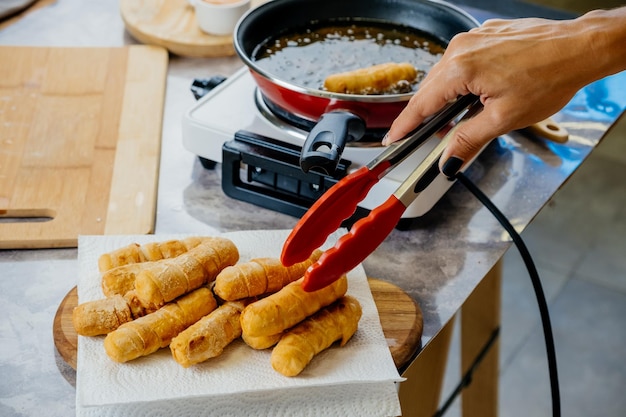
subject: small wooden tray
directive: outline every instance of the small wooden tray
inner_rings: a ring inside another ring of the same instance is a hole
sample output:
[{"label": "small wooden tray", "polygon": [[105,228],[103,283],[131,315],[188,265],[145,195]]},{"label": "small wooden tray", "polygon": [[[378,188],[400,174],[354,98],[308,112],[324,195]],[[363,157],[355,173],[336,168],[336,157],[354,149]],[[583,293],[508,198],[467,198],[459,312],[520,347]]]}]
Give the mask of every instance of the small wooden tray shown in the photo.
[{"label": "small wooden tray", "polygon": [[186,0],[120,0],[120,13],[128,32],[136,39],[142,43],[164,47],[173,54],[189,57],[214,57],[231,56],[235,54],[232,36],[219,36],[206,34],[199,29],[195,19],[195,12],[192,5]]},{"label": "small wooden tray", "polygon": [[[378,311],[384,334],[389,343],[389,347],[396,367],[401,368],[409,361],[416,350],[420,347],[423,328],[423,316],[418,304],[405,292],[393,284],[376,279],[369,278],[369,283]],[[76,370],[77,342],[77,336],[72,323],[72,312],[78,301],[77,290],[75,286],[63,299],[56,313],[53,324],[54,343],[60,355],[72,368]]]}]

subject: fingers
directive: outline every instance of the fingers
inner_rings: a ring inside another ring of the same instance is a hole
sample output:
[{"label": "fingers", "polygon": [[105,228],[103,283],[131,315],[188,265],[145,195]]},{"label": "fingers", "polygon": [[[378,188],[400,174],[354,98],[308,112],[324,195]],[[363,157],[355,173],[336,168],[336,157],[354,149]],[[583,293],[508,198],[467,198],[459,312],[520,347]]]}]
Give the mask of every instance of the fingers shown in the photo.
[{"label": "fingers", "polygon": [[437,64],[422,83],[419,90],[416,93],[409,101],[403,110],[393,122],[389,130],[383,139],[382,144],[385,146],[403,138],[423,122],[428,117],[440,111],[445,105],[454,100],[461,94],[466,94],[467,92],[464,88],[460,88],[444,80],[440,80],[441,76],[436,70]]},{"label": "fingers", "polygon": [[469,161],[473,159],[482,149],[486,145],[492,140],[502,134],[505,133],[496,121],[495,122],[489,113],[483,111],[472,118],[462,122],[453,132],[453,136],[450,140],[440,159],[439,166],[440,170],[446,177],[451,178]]}]

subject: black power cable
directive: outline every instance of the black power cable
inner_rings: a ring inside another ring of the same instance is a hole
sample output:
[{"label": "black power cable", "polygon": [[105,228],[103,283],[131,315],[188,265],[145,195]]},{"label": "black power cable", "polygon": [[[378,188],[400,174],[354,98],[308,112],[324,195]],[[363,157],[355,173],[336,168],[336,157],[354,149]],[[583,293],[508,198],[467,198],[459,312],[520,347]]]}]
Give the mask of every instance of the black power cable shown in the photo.
[{"label": "black power cable", "polygon": [[474,372],[487,354],[499,336],[500,327],[496,327],[493,331],[488,340],[482,348],[473,362],[470,367],[462,377],[460,382],[457,385],[449,397],[435,414],[433,417],[440,417],[444,415],[447,410],[452,404],[454,400],[461,392],[465,388],[471,384]]},{"label": "black power cable", "polygon": [[503,214],[483,192],[463,173],[459,171],[454,177],[469,190],[496,218],[509,234],[518,249],[527,268],[530,276],[538,304],[543,330],[546,348],[549,373],[551,390],[552,408],[552,413],[553,417],[560,417],[561,413],[559,386],[557,368],[555,347],[549,313],[547,304],[539,276],[531,256],[526,246],[521,237]]}]

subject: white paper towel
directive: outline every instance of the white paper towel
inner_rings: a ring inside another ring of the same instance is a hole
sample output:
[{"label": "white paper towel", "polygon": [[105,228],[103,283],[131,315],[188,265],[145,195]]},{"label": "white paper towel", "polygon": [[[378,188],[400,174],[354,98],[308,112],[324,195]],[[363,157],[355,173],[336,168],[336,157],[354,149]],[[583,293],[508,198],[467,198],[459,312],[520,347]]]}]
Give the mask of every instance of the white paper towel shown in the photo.
[{"label": "white paper towel", "polygon": [[[396,383],[402,380],[397,371],[386,342],[364,270],[360,265],[348,274],[348,293],[358,299],[364,309],[358,330],[345,347],[333,347],[319,354],[298,377],[286,377],[273,370],[270,363],[270,350],[259,351],[250,348],[238,339],[227,347],[222,355],[190,368],[184,368],[174,361],[168,348],[125,364],[115,363],[107,356],[103,346],[103,337],[79,337],[77,360],[77,416],[263,416],[396,416],[401,414]],[[97,263],[99,255],[132,243],[141,243],[186,237],[177,235],[120,236],[80,236],[78,252],[79,268],[78,293],[79,303],[103,297]],[[239,249],[241,263],[255,257],[278,257],[289,230],[227,232],[221,235],[232,240]],[[325,246],[331,245],[344,231],[331,236]]]}]

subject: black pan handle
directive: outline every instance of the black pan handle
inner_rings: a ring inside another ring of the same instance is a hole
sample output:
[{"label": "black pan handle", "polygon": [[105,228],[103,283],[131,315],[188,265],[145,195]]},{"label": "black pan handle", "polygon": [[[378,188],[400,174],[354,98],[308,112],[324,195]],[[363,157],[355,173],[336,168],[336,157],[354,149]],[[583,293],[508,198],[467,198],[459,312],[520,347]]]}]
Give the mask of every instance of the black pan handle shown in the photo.
[{"label": "black pan handle", "polygon": [[192,84],[190,88],[196,100],[198,100],[204,96],[214,88],[226,80],[225,76],[217,75],[210,78],[194,79]]},{"label": "black pan handle", "polygon": [[364,120],[359,116],[348,111],[338,110],[323,114],[317,123],[309,133],[302,148],[300,159],[300,166],[305,173],[314,168],[318,168],[330,175],[334,173],[340,160],[346,143],[352,141],[357,141],[361,139],[365,133],[366,125]]}]

